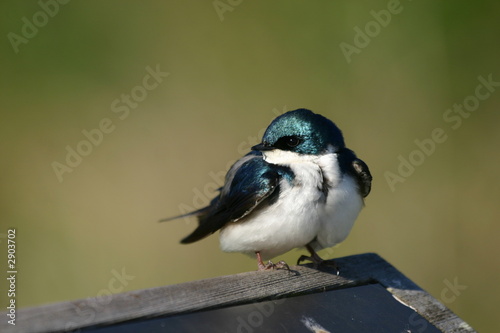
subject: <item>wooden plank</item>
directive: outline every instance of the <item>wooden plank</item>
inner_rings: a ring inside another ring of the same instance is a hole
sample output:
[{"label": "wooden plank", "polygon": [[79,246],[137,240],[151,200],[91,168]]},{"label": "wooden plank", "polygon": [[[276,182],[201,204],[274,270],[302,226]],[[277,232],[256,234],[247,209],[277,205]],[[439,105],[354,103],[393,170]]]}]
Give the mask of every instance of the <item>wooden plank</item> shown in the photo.
[{"label": "wooden plank", "polygon": [[285,332],[289,333],[320,332],[327,333],[331,332],[354,333],[365,332],[376,333],[399,332],[440,333],[441,331],[418,314],[414,310],[398,301],[388,290],[378,283],[373,283],[364,285],[330,290],[274,300],[266,300],[257,302],[183,314],[137,320],[84,329],[82,333],[112,333],[135,332],[162,333],[168,328],[168,332],[205,333],[235,332],[246,333],[254,333],[259,332],[266,333]]},{"label": "wooden plank", "polygon": [[[334,269],[324,268],[320,270],[312,268],[311,265],[291,266],[292,272],[283,270],[264,272],[249,272],[226,276],[112,295],[102,306],[102,299],[91,298],[18,310],[15,328],[4,320],[0,324],[0,332],[52,332],[69,331],[79,328],[116,323],[131,320],[185,313],[259,301],[361,285],[371,282],[378,282],[402,302],[414,309],[431,323],[444,332],[475,332],[472,328],[442,304],[420,288],[374,252],[336,259],[341,271],[340,276],[336,275]],[[6,314],[2,313],[1,317],[6,318]]]}]

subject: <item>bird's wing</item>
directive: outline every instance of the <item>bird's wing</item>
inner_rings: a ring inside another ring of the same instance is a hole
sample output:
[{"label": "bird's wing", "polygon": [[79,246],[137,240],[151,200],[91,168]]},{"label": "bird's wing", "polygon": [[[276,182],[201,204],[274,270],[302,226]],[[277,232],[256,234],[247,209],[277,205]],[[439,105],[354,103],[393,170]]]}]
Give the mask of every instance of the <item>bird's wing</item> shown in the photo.
[{"label": "bird's wing", "polygon": [[372,177],[369,169],[366,163],[360,159],[356,157],[355,153],[349,149],[343,147],[339,152],[339,158],[340,162],[348,173],[355,179],[358,186],[359,191],[360,195],[364,198],[370,193],[371,187]]},{"label": "bird's wing", "polygon": [[215,198],[207,209],[202,211],[199,215],[199,226],[189,235],[182,240],[181,243],[191,243],[199,240],[215,232],[228,223],[239,221],[257,209],[269,204],[279,191],[278,187],[280,178],[279,174],[271,169],[267,163],[263,160],[261,153],[251,153],[238,161],[233,165],[226,176],[226,182],[221,191],[219,196]]},{"label": "bird's wing", "polygon": [[362,197],[366,197],[370,193],[371,189],[372,176],[366,163],[359,158],[355,158],[352,162],[352,167],[356,176],[356,180]]}]

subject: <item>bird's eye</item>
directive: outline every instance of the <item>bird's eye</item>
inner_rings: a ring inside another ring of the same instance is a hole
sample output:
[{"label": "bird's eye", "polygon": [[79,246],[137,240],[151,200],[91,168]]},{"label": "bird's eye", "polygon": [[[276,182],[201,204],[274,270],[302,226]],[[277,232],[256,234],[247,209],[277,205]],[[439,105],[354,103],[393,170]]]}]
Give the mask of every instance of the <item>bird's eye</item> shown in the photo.
[{"label": "bird's eye", "polygon": [[284,150],[291,150],[299,145],[302,141],[301,137],[295,136],[284,136],[286,137],[281,137],[274,145],[276,148]]},{"label": "bird's eye", "polygon": [[295,147],[300,143],[300,139],[298,137],[294,136],[291,136],[286,138],[286,142],[287,146],[291,147],[291,148]]}]

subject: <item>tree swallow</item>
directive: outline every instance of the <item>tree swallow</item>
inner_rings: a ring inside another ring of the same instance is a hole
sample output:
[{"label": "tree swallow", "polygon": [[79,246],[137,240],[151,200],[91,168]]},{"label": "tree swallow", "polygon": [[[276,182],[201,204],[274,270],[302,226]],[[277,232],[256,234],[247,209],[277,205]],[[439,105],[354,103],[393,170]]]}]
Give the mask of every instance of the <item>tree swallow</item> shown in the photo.
[{"label": "tree swallow", "polygon": [[[368,166],[346,147],[342,133],[332,121],[307,109],[298,109],[286,113],[273,120],[266,130],[261,143],[252,147],[252,151],[234,163],[226,175],[224,185],[208,206],[187,214],[161,220],[165,221],[187,216],[197,216],[199,225],[191,234],[180,241],[184,244],[193,243],[220,230],[220,248],[226,252],[240,252],[257,257],[259,271],[280,267],[270,262],[266,264],[262,260],[275,257],[296,248],[304,247],[310,252],[310,256],[301,256],[298,261],[309,260],[317,266],[324,262],[315,251],[339,244],[347,237],[364,203],[364,199],[370,192],[372,178]],[[280,266],[288,267],[283,261]]]}]

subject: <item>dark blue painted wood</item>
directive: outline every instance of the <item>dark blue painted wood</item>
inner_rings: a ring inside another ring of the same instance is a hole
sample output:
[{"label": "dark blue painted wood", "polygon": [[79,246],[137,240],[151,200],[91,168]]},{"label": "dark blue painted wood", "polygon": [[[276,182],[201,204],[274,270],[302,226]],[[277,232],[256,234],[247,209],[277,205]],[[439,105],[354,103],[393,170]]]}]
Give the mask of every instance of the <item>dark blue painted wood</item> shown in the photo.
[{"label": "dark blue painted wood", "polygon": [[347,333],[362,332],[380,333],[395,332],[409,332],[436,333],[441,331],[434,326],[410,308],[398,301],[379,283],[360,286],[268,301],[228,307],[209,311],[202,311],[193,313],[120,324],[101,328],[85,329],[81,332],[94,333],[155,332],[235,332],[242,333],[265,332],[343,332]]}]

